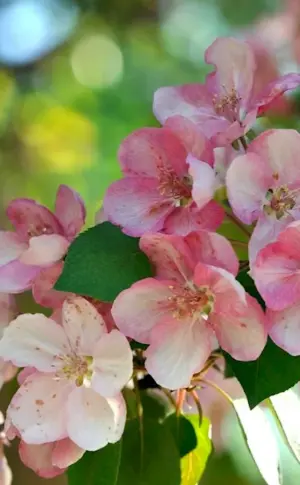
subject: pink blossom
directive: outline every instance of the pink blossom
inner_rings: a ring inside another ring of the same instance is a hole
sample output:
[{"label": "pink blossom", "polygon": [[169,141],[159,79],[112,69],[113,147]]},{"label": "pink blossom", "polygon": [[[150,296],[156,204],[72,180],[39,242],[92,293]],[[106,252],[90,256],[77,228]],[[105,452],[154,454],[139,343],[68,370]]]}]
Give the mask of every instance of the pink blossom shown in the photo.
[{"label": "pink blossom", "polygon": [[199,133],[191,134],[189,138],[186,134],[186,127],[180,121],[176,131],[183,131],[180,136],[169,128],[145,128],[136,131],[126,138],[121,145],[119,152],[119,159],[124,177],[111,185],[108,189],[104,199],[104,212],[101,210],[101,220],[105,216],[113,223],[121,226],[125,233],[134,236],[139,236],[147,232],[168,232],[180,234],[185,234],[190,231],[203,228],[214,230],[219,226],[223,218],[223,209],[212,200],[215,188],[215,175],[212,167],[213,161],[213,154],[208,141]]},{"label": "pink blossom", "polygon": [[266,246],[259,252],[252,271],[252,275],[255,281],[257,287],[265,301],[268,308],[267,314],[269,331],[270,336],[276,344],[284,349],[293,355],[300,355],[300,347],[298,335],[300,330],[299,319],[300,283],[300,276],[299,272],[300,266],[299,243],[300,245],[300,221],[292,223],[280,233],[276,241]]},{"label": "pink blossom", "polygon": [[[12,473],[4,453],[4,446],[8,444],[7,438],[6,437],[5,432],[1,431],[0,436],[0,485],[11,485],[12,483]],[[0,413],[0,425],[2,426],[4,422],[4,418],[1,412]]]},{"label": "pink blossom", "polygon": [[0,343],[0,355],[20,367],[33,367],[37,370],[30,369],[20,387],[14,396],[7,411],[8,423],[16,429],[25,443],[32,445],[37,445],[54,442],[69,438],[80,448],[92,451],[119,440],[123,432],[126,416],[126,407],[120,391],[132,375],[132,356],[129,344],[124,336],[115,329],[108,333],[104,321],[93,305],[82,297],[71,297],[64,302],[62,310],[62,326],[41,314],[32,315],[28,314],[20,316],[8,326]]},{"label": "pink blossom", "polygon": [[[0,293],[0,339],[2,338],[4,330],[10,322],[12,320],[15,318],[17,311],[15,302],[13,296],[8,294]],[[9,381],[16,375],[17,369],[11,362],[7,362],[0,358],[0,390],[4,383]]]},{"label": "pink blossom", "polygon": [[66,438],[58,441],[36,445],[28,444],[23,441],[20,442],[19,449],[19,454],[22,461],[26,466],[30,468],[38,475],[44,478],[52,478],[61,474],[71,465],[80,459],[84,455],[84,450],[79,447],[68,438]]},{"label": "pink blossom", "polygon": [[42,269],[47,268],[63,258],[70,243],[83,226],[85,219],[85,208],[79,195],[67,186],[61,185],[58,190],[56,198],[55,213],[53,213],[45,207],[30,199],[16,199],[10,203],[7,209],[7,215],[10,221],[15,228],[16,232],[0,231],[0,291],[11,293],[18,293],[30,288]]},{"label": "pink blossom", "polygon": [[254,261],[258,251],[268,243],[274,241],[281,230],[294,220],[298,220],[300,213],[300,134],[294,130],[268,130],[256,138],[249,146],[247,154],[237,157],[232,163],[227,173],[227,181],[228,197],[233,210],[237,217],[247,225],[258,220],[249,244],[249,250],[250,262]]},{"label": "pink blossom", "polygon": [[157,277],[144,279],[132,285],[132,287],[120,293],[113,305],[112,314],[117,325],[124,334],[138,341],[150,345],[146,351],[146,367],[148,371],[161,386],[175,389],[188,386],[194,373],[200,370],[218,341],[220,346],[238,360],[255,360],[263,350],[266,340],[263,312],[255,300],[245,293],[244,289],[235,279],[230,271],[237,272],[237,267],[229,243],[220,235],[195,232],[185,237],[156,234],[141,237],[141,246],[155,266]]},{"label": "pink blossom", "polygon": [[196,123],[202,130],[204,134],[218,146],[223,146],[244,135],[254,123],[257,117],[263,113],[281,94],[290,89],[295,89],[300,83],[300,74],[290,74],[281,77],[265,85],[257,95],[254,89],[256,68],[255,57],[250,44],[228,37],[226,38],[219,38],[206,50],[205,59],[207,63],[214,66],[214,71],[208,75],[204,84],[193,84],[161,88],[156,91],[154,98],[154,112],[158,120],[163,124],[172,116],[181,115]]}]

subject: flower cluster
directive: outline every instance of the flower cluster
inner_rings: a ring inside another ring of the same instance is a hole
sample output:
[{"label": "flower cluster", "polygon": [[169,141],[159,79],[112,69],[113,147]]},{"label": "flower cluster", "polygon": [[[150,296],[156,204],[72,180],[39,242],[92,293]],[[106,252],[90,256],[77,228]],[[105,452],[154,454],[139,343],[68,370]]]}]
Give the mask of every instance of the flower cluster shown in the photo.
[{"label": "flower cluster", "polygon": [[[150,374],[160,388],[168,391],[187,389],[198,375],[210,365],[212,353],[220,348],[239,361],[254,361],[262,354],[268,335],[291,355],[300,355],[298,312],[300,298],[300,135],[294,130],[275,129],[260,133],[252,142],[254,121],[273,105],[283,93],[300,85],[300,74],[289,74],[256,88],[256,56],[252,45],[232,38],[219,38],[206,50],[205,59],[214,68],[203,84],[159,88],[154,97],[154,113],[162,126],[158,128],[142,128],[129,135],[120,145],[119,160],[123,176],[108,188],[97,221],[108,220],[129,236],[140,237],[139,245],[154,269],[153,277],[142,279],[120,292],[112,304],[81,295],[58,291],[53,287],[63,270],[65,254],[85,224],[85,208],[80,196],[67,186],[59,186],[54,213],[30,199],[16,199],[8,206],[7,215],[16,232],[0,231],[0,322],[4,331],[0,341],[1,379],[5,381],[21,368],[18,379],[20,385],[7,410],[5,429],[7,439],[20,438],[20,458],[41,476],[52,477],[61,473],[87,450],[94,451],[121,439],[126,420],[126,407],[122,390],[136,373],[130,339],[148,346],[142,355],[143,372]],[[37,304],[52,309],[50,319],[42,313],[17,315],[11,294],[30,290]],[[240,268],[248,268],[267,307],[266,312],[236,278]],[[247,241],[227,240],[217,228],[230,221],[247,237]],[[241,244],[246,250],[249,242],[249,258],[240,264],[235,250]]]}]

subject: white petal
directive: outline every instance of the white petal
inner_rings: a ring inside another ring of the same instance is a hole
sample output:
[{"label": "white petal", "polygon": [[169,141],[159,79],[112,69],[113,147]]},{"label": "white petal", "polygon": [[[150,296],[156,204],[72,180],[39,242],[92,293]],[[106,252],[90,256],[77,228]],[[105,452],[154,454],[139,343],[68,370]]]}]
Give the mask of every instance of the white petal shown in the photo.
[{"label": "white petal", "polygon": [[65,405],[67,397],[73,387],[65,380],[55,380],[54,375],[35,373],[27,378],[14,396],[7,411],[8,418],[17,429],[24,441],[30,444],[40,444],[54,441],[67,437]]},{"label": "white petal", "polygon": [[92,382],[93,389],[103,396],[110,397],[116,395],[123,388],[130,378],[133,370],[132,353],[128,342],[125,336],[116,330],[112,330],[112,332],[103,336],[97,344],[94,350],[93,356],[94,358],[94,371],[95,371]]},{"label": "white petal", "polygon": [[246,398],[243,398],[234,400],[234,406],[247,439],[247,444],[255,462],[261,474],[268,485],[281,485],[279,466],[279,451],[277,442],[270,423],[264,410],[258,406],[250,411]]},{"label": "white petal", "polygon": [[96,341],[104,334],[107,333],[106,325],[102,317],[98,312],[95,307],[84,298],[77,296],[79,297],[71,297],[66,300],[63,305],[63,326],[68,337],[71,345],[76,354],[87,355],[92,355],[92,351]]},{"label": "white petal", "polygon": [[4,330],[4,335],[0,342],[0,356],[5,360],[9,360],[19,367],[31,366],[36,368],[41,371],[52,372],[59,363],[58,357],[69,352],[69,345],[62,327],[52,320],[41,314],[25,314],[18,317]]},{"label": "white petal", "polygon": [[86,450],[94,451],[105,446],[110,442],[114,435],[115,425],[114,413],[108,401],[90,388],[81,387],[73,390],[69,396],[67,404],[67,428],[70,439],[80,447]]},{"label": "white petal", "polygon": [[115,426],[111,437],[109,442],[114,443],[120,440],[124,431],[126,420],[126,403],[121,393],[115,397],[107,399],[107,403],[108,402],[114,414],[114,422]]},{"label": "white petal", "polygon": [[29,248],[23,252],[19,259],[23,263],[27,265],[46,266],[54,263],[60,260],[64,256],[67,251],[69,244],[68,240],[64,237],[55,233],[50,235],[43,235],[35,237],[30,238],[29,243]]},{"label": "white petal", "polygon": [[187,158],[187,162],[189,165],[189,173],[192,177],[193,181],[192,196],[198,207],[201,208],[205,206],[209,201],[213,199],[214,195],[217,185],[217,181],[214,169],[207,163],[200,161],[189,155]]}]

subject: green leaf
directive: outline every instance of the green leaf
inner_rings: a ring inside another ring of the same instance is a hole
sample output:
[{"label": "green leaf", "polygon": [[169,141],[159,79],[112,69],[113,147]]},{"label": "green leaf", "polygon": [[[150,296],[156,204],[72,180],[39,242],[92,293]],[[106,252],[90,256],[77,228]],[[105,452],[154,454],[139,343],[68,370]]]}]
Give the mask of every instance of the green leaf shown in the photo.
[{"label": "green leaf", "polygon": [[256,288],[254,281],[249,275],[247,271],[242,271],[238,274],[237,279],[248,293],[255,298],[262,307],[265,308],[265,305],[264,301]]},{"label": "green leaf", "polygon": [[141,423],[137,418],[128,421],[121,441],[113,445],[109,445],[96,452],[86,452],[81,460],[69,468],[68,475],[69,485],[180,485],[180,456],[175,442],[171,433],[166,427],[154,420],[144,418]]},{"label": "green leaf", "polygon": [[117,485],[118,483],[119,472],[122,452],[122,440],[114,444],[109,444],[104,448],[96,452],[86,452],[82,458],[76,463],[68,468],[68,481],[69,485]]},{"label": "green leaf", "polygon": [[181,459],[181,485],[196,485],[199,481],[205,469],[207,461],[212,450],[211,441],[209,437],[209,433],[210,423],[208,419],[204,417],[200,427],[199,424],[199,415],[187,415],[186,418],[190,421],[194,428],[197,438],[197,447]]},{"label": "green leaf", "polygon": [[223,352],[226,360],[229,364],[234,374],[241,384],[246,395],[251,409],[268,397],[272,396],[287,390],[297,383],[300,379],[300,356],[294,357],[278,347],[269,339],[266,346],[261,355],[256,361],[248,362],[243,362],[235,360],[228,354]]},{"label": "green leaf", "polygon": [[134,340],[131,340],[130,342],[130,346],[132,350],[146,350],[149,346],[149,344],[146,344],[138,342]]},{"label": "green leaf", "polygon": [[[178,416],[174,413],[165,418],[164,425],[168,427],[173,435],[178,447],[181,458],[189,453],[196,448],[197,444],[197,437],[193,426],[191,422],[187,418],[182,415]],[[199,417],[198,420],[199,423]]]},{"label": "green leaf", "polygon": [[135,282],[152,275],[150,263],[145,255],[139,248],[139,240],[126,235],[117,227],[108,222],[104,222],[79,235],[70,246],[65,262],[63,273],[55,284],[55,289],[89,296],[103,301],[112,302],[121,291],[129,287]]}]

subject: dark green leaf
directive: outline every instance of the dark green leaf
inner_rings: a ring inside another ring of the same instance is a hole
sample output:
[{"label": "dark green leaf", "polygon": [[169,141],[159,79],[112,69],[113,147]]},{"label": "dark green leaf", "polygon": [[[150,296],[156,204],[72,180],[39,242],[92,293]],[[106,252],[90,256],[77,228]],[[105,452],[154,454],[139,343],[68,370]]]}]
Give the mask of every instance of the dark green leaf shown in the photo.
[{"label": "dark green leaf", "polygon": [[[140,399],[142,404],[144,417],[148,419],[148,418],[153,419],[158,421],[162,421],[170,411],[170,407],[169,403],[166,398],[165,398],[156,391],[149,389],[148,390],[140,391]],[[130,389],[124,389],[123,394],[126,401],[128,414],[129,418],[137,418],[137,408],[136,395],[134,390]]]},{"label": "dark green leaf", "polygon": [[[191,422],[185,417],[181,415],[177,417],[174,412],[166,418],[164,422],[164,426],[168,426],[173,435],[178,447],[179,451],[181,457],[183,457],[197,447],[197,439],[195,431],[193,426]],[[199,425],[199,418],[198,423]]]},{"label": "dark green leaf", "polygon": [[265,304],[257,289],[253,280],[249,275],[247,271],[242,271],[238,274],[237,279],[242,285],[247,292],[248,293],[255,298],[262,307],[265,308]]},{"label": "dark green leaf", "polygon": [[122,449],[122,440],[117,443],[108,445],[104,448],[96,452],[86,452],[81,460],[68,468],[68,481],[69,485],[118,485],[119,470],[121,461]]},{"label": "dark green leaf", "polygon": [[138,342],[134,340],[131,340],[130,342],[130,346],[132,350],[146,350],[148,348],[149,344],[145,344]]},{"label": "dark green leaf", "polygon": [[300,357],[293,357],[277,346],[269,339],[265,348],[261,355],[256,361],[250,362],[243,362],[235,360],[228,354],[224,352],[225,357],[235,375],[242,386],[247,397],[250,408],[252,409],[263,400],[271,396],[279,393],[285,391],[290,388],[300,380]]},{"label": "dark green leaf", "polygon": [[71,292],[88,296],[109,302],[113,301],[120,292],[129,287],[135,282],[144,278],[151,276],[151,266],[146,256],[139,248],[139,240],[125,235],[118,227],[106,222],[94,227],[79,235],[70,246],[66,259],[63,272],[54,287],[58,290]]},{"label": "dark green leaf", "polygon": [[83,458],[69,469],[68,473],[69,485],[180,485],[180,458],[178,450],[172,435],[168,429],[154,420],[143,418],[142,425],[138,419],[129,420],[126,425],[124,434],[121,442],[106,447],[94,453],[86,452]]},{"label": "dark green leaf", "polygon": [[208,458],[212,450],[211,439],[210,441],[209,434],[210,423],[207,418],[203,418],[201,426],[199,426],[199,415],[187,415],[186,418],[190,421],[194,428],[197,439],[197,447],[181,459],[181,485],[196,485],[200,480],[205,469]]}]

